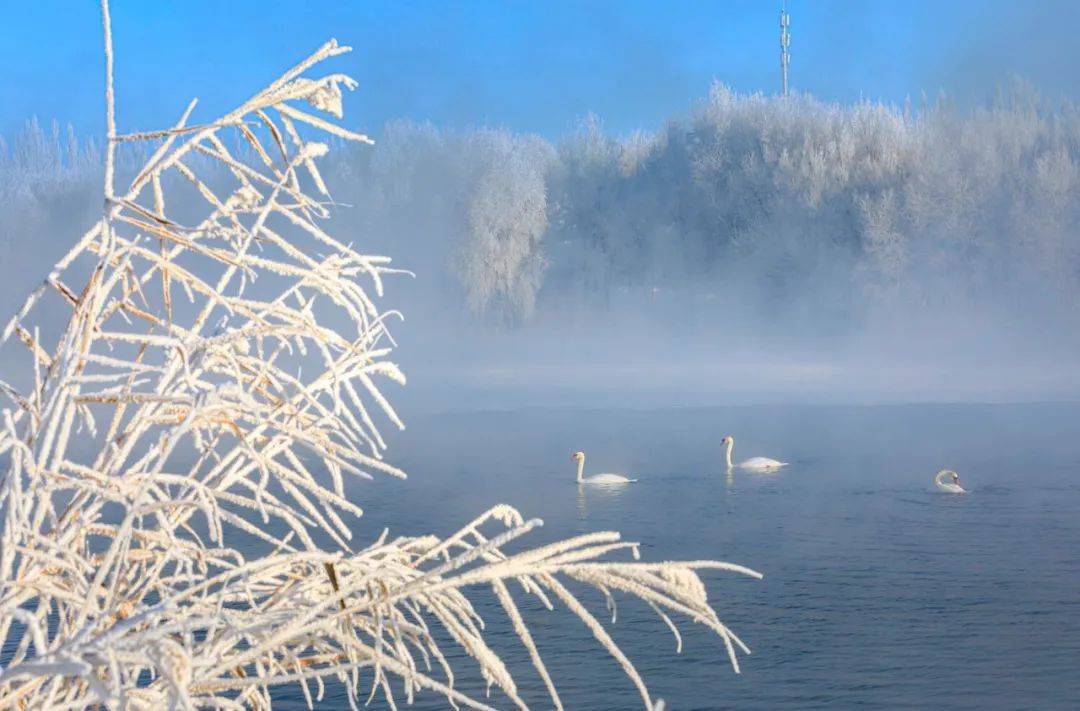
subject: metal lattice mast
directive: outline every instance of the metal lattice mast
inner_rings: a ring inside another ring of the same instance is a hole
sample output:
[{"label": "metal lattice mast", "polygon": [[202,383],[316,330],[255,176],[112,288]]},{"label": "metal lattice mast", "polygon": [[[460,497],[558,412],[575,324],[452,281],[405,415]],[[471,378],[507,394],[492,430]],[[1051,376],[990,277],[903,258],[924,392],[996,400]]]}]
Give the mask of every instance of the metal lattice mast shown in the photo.
[{"label": "metal lattice mast", "polygon": [[789,32],[790,18],[786,10],[786,2],[780,13],[780,37],[781,59],[782,83],[782,94],[786,96],[788,93],[788,70],[790,58],[789,48],[790,44],[790,36]]}]

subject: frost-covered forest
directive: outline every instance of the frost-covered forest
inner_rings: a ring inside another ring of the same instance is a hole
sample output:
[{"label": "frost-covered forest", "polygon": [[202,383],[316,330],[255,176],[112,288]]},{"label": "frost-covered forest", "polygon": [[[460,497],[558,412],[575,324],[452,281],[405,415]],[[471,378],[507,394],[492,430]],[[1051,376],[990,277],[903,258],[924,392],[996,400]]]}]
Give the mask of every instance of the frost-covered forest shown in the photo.
[{"label": "frost-covered forest", "polygon": [[[675,116],[656,132],[613,137],[594,116],[558,141],[496,129],[451,130],[403,121],[386,125],[374,150],[342,149],[327,172],[338,200],[358,208],[342,212],[354,231],[396,250],[422,278],[420,292],[459,307],[472,322],[517,327],[573,308],[668,310],[705,322],[723,313],[726,323],[752,328],[764,321],[794,337],[842,339],[893,319],[903,319],[917,334],[924,323],[978,329],[1000,340],[1011,328],[1031,337],[1061,340],[1074,320],[1080,281],[1078,269],[1080,110],[1072,104],[1047,102],[1019,81],[985,105],[957,110],[945,98],[900,108],[871,103],[837,106],[806,96],[786,98],[737,94],[719,84],[686,115]],[[82,225],[97,206],[99,150],[56,127],[43,128],[34,122],[0,148],[0,223],[6,249],[38,243],[38,235],[54,234],[58,212]]]},{"label": "frost-covered forest", "polygon": [[866,304],[971,304],[1007,308],[1017,287],[1033,298],[1074,299],[1077,291],[1080,112],[1072,105],[1048,106],[1023,86],[1014,87],[993,104],[970,111],[953,110],[944,100],[929,107],[900,109],[869,103],[841,107],[805,97],[793,99],[737,94],[718,84],[690,116],[674,118],[658,132],[621,138],[606,135],[598,119],[585,120],[578,132],[555,143],[505,132],[445,133],[428,126],[393,125],[360,177],[374,176],[388,188],[374,212],[417,215],[427,195],[438,194],[428,220],[448,225],[445,235],[420,234],[421,239],[449,237],[447,263],[464,275],[466,301],[471,307],[525,318],[566,292],[608,300],[623,290],[693,290],[734,307],[733,289],[773,316],[825,309],[849,324]]}]

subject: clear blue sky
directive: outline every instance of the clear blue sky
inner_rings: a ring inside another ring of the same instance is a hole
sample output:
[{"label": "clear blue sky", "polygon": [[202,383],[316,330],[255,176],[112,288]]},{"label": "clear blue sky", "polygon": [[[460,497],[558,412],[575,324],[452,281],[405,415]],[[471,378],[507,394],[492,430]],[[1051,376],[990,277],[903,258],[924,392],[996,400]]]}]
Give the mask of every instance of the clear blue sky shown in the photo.
[{"label": "clear blue sky", "polygon": [[[556,137],[592,110],[615,132],[657,127],[667,116],[686,110],[717,78],[740,90],[775,91],[778,84],[778,2],[766,0],[716,2],[564,1],[413,2],[409,0],[350,2],[239,0],[213,2],[204,0],[142,2],[113,0],[113,20],[118,67],[117,92],[122,130],[157,128],[174,119],[190,96],[200,96],[202,118],[232,105],[332,35],[357,49],[338,66],[358,78],[362,86],[350,103],[349,123],[377,134],[385,120],[403,117],[460,127],[495,125]],[[1080,2],[1024,2],[1020,0],[892,1],[788,0],[792,21],[792,86],[827,99],[849,101],[863,97],[898,102],[943,89],[963,100],[985,96],[1012,72],[1026,77],[1051,96],[1080,96],[1076,65]],[[102,58],[98,9],[94,0],[0,0],[0,134],[9,134],[31,115],[73,123],[81,133],[101,131]]]}]

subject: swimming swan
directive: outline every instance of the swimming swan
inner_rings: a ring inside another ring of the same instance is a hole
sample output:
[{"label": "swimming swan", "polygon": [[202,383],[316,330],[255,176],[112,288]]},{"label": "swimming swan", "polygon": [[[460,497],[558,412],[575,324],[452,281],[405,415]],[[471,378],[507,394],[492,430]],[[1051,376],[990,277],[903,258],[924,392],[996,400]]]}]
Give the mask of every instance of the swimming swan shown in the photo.
[{"label": "swimming swan", "polygon": [[577,482],[580,484],[591,484],[604,485],[623,484],[636,482],[638,479],[631,479],[621,474],[607,473],[596,474],[587,477],[583,477],[583,472],[585,460],[585,454],[581,451],[577,451],[571,457],[571,461],[578,461],[577,476]]},{"label": "swimming swan", "polygon": [[951,470],[941,470],[935,477],[933,481],[937,489],[943,492],[954,493],[966,493],[966,490],[960,486],[958,474]]},{"label": "swimming swan", "polygon": [[726,463],[729,468],[736,466],[739,468],[756,471],[773,471],[787,465],[787,463],[764,457],[755,457],[736,464],[732,463],[732,453],[734,445],[734,438],[731,436],[725,436],[720,444],[726,446]]}]

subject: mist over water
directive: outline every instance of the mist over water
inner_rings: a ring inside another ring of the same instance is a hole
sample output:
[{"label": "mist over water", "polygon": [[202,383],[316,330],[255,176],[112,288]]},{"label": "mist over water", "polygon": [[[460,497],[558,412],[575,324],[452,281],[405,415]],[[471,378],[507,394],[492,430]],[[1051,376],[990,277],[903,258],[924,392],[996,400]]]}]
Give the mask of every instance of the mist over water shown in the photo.
[{"label": "mist over water", "polygon": [[[367,512],[355,525],[361,541],[389,531],[430,530],[447,535],[492,501],[504,501],[545,520],[537,541],[600,530],[620,530],[627,540],[643,541],[644,560],[715,558],[745,564],[765,573],[760,581],[720,572],[705,575],[711,599],[723,620],[753,649],[735,676],[722,660],[722,644],[701,625],[681,624],[682,654],[664,626],[635,601],[620,601],[613,633],[656,693],[676,709],[810,709],[815,708],[948,709],[1074,708],[1080,696],[1080,678],[1072,671],[1079,648],[1080,559],[1074,545],[1080,532],[1080,440],[1076,436],[1080,413],[1076,404],[952,405],[898,406],[764,406],[648,409],[546,408],[418,415],[390,442],[411,479],[354,483],[348,492]],[[522,606],[567,709],[632,709],[641,703],[616,662],[594,648],[589,631],[578,621],[522,595]],[[544,688],[493,599],[476,595],[494,646],[520,674],[519,688],[528,703],[543,706]],[[718,439],[727,432],[736,434],[736,458],[768,454],[792,463],[779,473],[726,472]],[[588,472],[623,471],[640,479],[624,487],[576,486],[569,451],[586,450]],[[960,496],[935,492],[930,479],[943,465],[957,469],[970,493]],[[483,682],[463,663],[458,687],[482,694]],[[303,708],[303,696],[293,688],[283,690],[283,708]],[[445,708],[444,698],[421,693],[416,708]],[[335,688],[324,703],[334,708],[346,702]],[[584,600],[600,611],[603,597],[589,594]]]},{"label": "mist over water", "polygon": [[[960,111],[945,98],[903,107],[827,104],[805,95],[786,98],[737,94],[719,84],[687,114],[672,117],[659,131],[614,137],[595,116],[558,141],[496,129],[453,131],[403,121],[386,125],[375,147],[342,147],[324,168],[338,203],[334,219],[366,249],[387,254],[417,275],[390,280],[386,301],[408,317],[395,331],[401,343],[400,359],[416,385],[406,398],[454,401],[457,392],[486,403],[667,402],[687,404],[771,400],[848,401],[1061,399],[1080,394],[1077,360],[1080,283],[1080,112],[1075,105],[1043,101],[1032,87],[1016,81],[987,104]],[[100,154],[92,143],[34,123],[0,147],[0,226],[4,231],[3,308],[10,312],[99,209]]]}]

